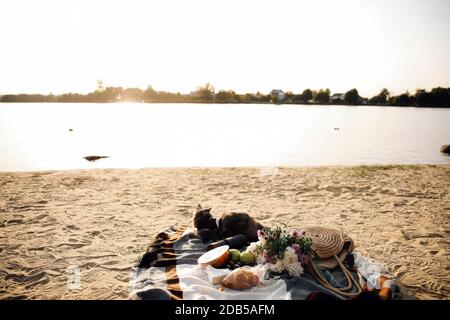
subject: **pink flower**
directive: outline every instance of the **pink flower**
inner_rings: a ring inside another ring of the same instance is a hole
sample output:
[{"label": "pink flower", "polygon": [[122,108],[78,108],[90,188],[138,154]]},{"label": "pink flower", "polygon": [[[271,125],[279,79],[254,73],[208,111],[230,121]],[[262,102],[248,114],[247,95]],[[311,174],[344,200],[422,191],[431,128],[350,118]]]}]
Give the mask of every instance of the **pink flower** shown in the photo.
[{"label": "pink flower", "polygon": [[266,237],[266,232],[265,234],[264,230],[257,230],[257,236],[260,241],[264,240]]},{"label": "pink flower", "polygon": [[309,262],[310,257],[309,256],[302,253],[300,253],[299,257],[299,261],[302,265],[306,266]]},{"label": "pink flower", "polygon": [[289,236],[293,238],[298,238],[302,237],[306,234],[306,230],[304,229],[295,229],[290,231]]},{"label": "pink flower", "polygon": [[295,251],[298,257],[298,261],[303,265],[307,265],[309,261],[309,256],[305,254],[301,251],[301,248],[299,244],[293,244],[292,247]]},{"label": "pink flower", "polygon": [[292,247],[295,251],[298,256],[301,252],[301,249],[299,244],[293,244]]}]

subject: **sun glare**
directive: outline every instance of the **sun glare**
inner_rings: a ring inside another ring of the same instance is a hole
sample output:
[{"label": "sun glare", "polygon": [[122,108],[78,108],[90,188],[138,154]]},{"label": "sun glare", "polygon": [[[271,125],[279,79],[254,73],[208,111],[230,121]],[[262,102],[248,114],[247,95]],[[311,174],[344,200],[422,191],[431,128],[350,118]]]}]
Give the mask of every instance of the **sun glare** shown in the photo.
[{"label": "sun glare", "polygon": [[276,87],[289,91],[300,91],[306,88],[329,88],[336,93],[356,87],[363,95],[373,95],[385,86],[397,93],[422,87],[446,86],[450,83],[449,38],[449,2],[436,0],[424,9],[422,1],[413,0],[387,1],[256,1],[125,1],[97,1],[2,1],[0,9],[3,13],[0,25],[4,46],[0,52],[0,93],[38,92],[42,93],[87,92],[95,89],[96,79],[102,79],[107,86],[139,87],[143,89],[150,85],[159,90],[188,92],[209,81],[218,89],[232,89],[238,92],[268,92]]}]

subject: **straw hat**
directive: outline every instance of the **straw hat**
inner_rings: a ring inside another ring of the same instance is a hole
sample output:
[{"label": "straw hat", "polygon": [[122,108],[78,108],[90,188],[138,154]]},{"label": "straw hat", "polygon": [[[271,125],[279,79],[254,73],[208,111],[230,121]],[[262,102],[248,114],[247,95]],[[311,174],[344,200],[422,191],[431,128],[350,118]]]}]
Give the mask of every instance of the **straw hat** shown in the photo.
[{"label": "straw hat", "polygon": [[[358,281],[353,276],[349,270],[344,266],[343,261],[348,254],[352,252],[354,245],[352,239],[347,236],[343,231],[320,227],[307,227],[305,234],[312,239],[312,243],[311,247],[314,252],[318,256],[310,260],[310,270],[314,277],[321,285],[338,294],[346,298],[350,298],[358,295],[363,291]],[[334,269],[335,267],[339,267],[347,280],[348,285],[345,287],[336,287],[329,282],[318,269],[319,268]]]},{"label": "straw hat", "polygon": [[312,248],[318,257],[324,259],[332,257],[340,252],[344,247],[345,243],[352,240],[345,234],[341,231],[322,227],[306,227],[306,235],[312,238]]}]

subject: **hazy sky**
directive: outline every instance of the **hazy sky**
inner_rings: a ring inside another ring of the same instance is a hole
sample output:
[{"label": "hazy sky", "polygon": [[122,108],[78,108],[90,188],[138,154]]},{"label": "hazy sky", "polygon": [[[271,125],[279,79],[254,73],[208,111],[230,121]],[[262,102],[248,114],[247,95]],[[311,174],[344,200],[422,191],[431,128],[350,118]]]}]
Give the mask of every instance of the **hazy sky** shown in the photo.
[{"label": "hazy sky", "polygon": [[311,0],[307,1],[189,0],[134,1],[130,0],[85,1],[77,0],[0,0],[0,93],[39,92],[43,93],[88,92],[95,89],[97,79],[103,80],[106,86],[134,86],[145,88],[150,85],[159,90],[188,92],[209,81],[218,89],[234,89],[239,92],[258,91],[267,92],[275,87],[300,93],[305,88],[330,88],[333,93],[357,87],[362,95],[373,95],[385,86],[395,93],[422,88],[428,89],[437,86],[450,86],[450,0]]}]

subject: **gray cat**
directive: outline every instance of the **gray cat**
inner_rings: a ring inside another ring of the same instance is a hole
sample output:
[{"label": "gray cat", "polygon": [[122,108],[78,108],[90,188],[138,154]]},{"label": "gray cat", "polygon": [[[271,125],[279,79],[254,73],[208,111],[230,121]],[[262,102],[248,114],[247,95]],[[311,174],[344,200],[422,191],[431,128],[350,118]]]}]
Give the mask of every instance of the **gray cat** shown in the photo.
[{"label": "gray cat", "polygon": [[199,204],[196,209],[193,216],[193,224],[195,228],[197,228],[199,236],[201,237],[204,242],[210,240],[214,241],[234,236],[238,234],[244,234],[248,242],[258,241],[257,230],[265,228],[252,217],[248,214],[243,212],[232,212],[223,214],[221,218],[214,218],[211,212],[211,208],[204,208]]}]

